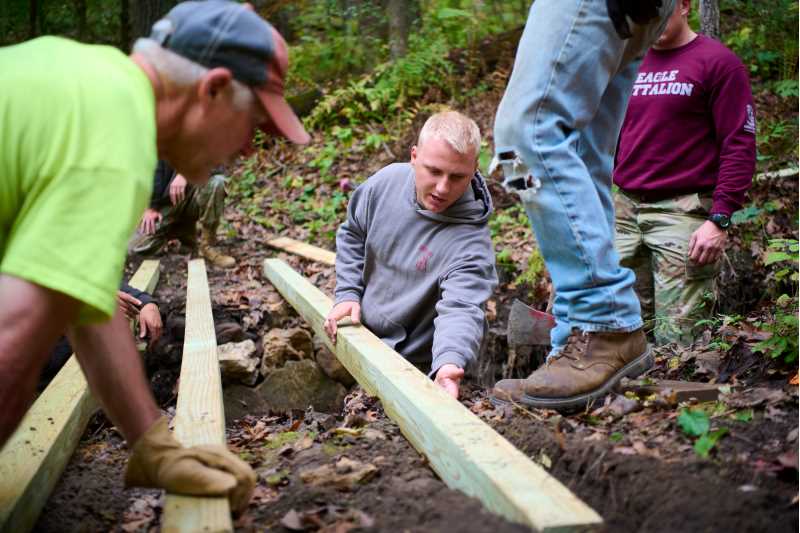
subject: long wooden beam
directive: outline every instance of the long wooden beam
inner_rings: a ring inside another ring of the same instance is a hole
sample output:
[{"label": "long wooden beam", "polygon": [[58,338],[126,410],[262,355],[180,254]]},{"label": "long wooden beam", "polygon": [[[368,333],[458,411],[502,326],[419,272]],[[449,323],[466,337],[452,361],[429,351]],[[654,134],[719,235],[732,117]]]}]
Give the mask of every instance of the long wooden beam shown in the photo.
[{"label": "long wooden beam", "polygon": [[[188,271],[186,309],[186,326],[178,397],[175,420],[175,437],[186,446],[225,443],[225,423],[221,381],[211,303],[204,260],[196,259],[189,262]],[[166,532],[195,532],[199,531],[218,532],[233,530],[228,499],[224,498],[196,497],[167,494],[162,529]]]},{"label": "long wooden beam", "polygon": [[271,247],[289,252],[314,261],[329,265],[335,265],[335,253],[300,241],[285,237],[280,237],[266,242]]},{"label": "long wooden beam", "polygon": [[[41,511],[74,451],[91,417],[98,410],[98,405],[91,395],[85,378],[74,354],[55,377],[26,414],[16,431],[0,451],[0,532],[29,532],[34,526]],[[152,293],[158,280],[158,261],[144,261],[128,284],[138,289]]]},{"label": "long wooden beam", "polygon": [[331,344],[323,330],[323,322],[332,305],[331,300],[285,263],[275,259],[266,259],[263,266],[265,275],[283,296],[314,329],[347,369],[369,393],[379,397],[385,410],[419,452],[426,456],[437,473],[449,486],[481,500],[487,508],[513,521],[525,524],[542,531],[568,531],[602,523],[602,518],[559,482],[488,426],[365,328],[361,327],[346,327],[339,329],[337,345]]},{"label": "long wooden beam", "polygon": [[757,174],[754,179],[754,181],[758,182],[776,179],[797,178],[798,174],[798,168],[787,168],[781,170]]}]

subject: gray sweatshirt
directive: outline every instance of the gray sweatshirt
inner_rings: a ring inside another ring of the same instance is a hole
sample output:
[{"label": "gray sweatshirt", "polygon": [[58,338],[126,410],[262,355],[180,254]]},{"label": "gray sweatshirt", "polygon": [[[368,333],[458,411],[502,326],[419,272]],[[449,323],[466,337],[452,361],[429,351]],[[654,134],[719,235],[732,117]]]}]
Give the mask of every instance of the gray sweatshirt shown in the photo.
[{"label": "gray sweatshirt", "polygon": [[434,213],[419,205],[416,199],[413,167],[408,163],[396,163],[383,168],[355,190],[349,202],[347,220],[338,230],[337,237],[335,302],[352,301],[361,302],[362,323],[391,347],[417,366],[431,365],[431,376],[446,362],[463,368],[477,357],[483,340],[485,321],[484,306],[497,284],[494,252],[487,223],[492,209],[491,197],[482,176],[477,172],[465,194],[443,213]]}]

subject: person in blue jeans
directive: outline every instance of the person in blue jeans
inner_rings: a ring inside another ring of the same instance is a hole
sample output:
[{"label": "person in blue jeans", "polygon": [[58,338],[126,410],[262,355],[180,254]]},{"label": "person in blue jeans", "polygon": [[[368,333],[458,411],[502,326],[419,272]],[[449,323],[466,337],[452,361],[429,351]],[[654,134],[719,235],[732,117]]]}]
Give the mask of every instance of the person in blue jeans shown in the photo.
[{"label": "person in blue jeans", "polygon": [[631,270],[621,267],[614,245],[614,212],[611,188],[613,156],[631,88],[642,57],[663,30],[676,0],[536,0],[532,6],[517,52],[513,71],[494,120],[495,157],[505,172],[504,186],[519,193],[553,282],[556,325],[551,334],[552,349],[546,363],[525,379],[508,379],[498,382],[491,393],[495,401],[514,401],[537,407],[560,409],[582,407],[605,394],[624,377],[638,375],[653,365],[653,358],[643,332],[640,308],[634,289],[635,276]]}]

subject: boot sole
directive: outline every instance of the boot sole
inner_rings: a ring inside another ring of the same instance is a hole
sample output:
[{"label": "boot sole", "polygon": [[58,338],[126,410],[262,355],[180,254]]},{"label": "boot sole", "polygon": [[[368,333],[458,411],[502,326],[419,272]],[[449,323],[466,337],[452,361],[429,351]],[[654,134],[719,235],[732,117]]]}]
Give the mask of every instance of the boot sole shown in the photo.
[{"label": "boot sole", "polygon": [[[635,378],[651,368],[654,364],[654,357],[650,344],[644,353],[620,369],[600,387],[592,391],[569,397],[556,398],[534,397],[526,394],[517,402],[532,407],[558,410],[577,409],[582,409],[592,401],[604,396],[620,382],[624,377]],[[511,402],[491,396],[491,402],[496,405],[507,405]]]}]

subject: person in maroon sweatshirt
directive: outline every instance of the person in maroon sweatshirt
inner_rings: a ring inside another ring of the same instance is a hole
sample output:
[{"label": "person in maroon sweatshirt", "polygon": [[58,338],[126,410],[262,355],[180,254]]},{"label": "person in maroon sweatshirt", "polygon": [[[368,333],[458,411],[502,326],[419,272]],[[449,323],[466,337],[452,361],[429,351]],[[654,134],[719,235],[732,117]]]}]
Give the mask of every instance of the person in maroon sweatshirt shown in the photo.
[{"label": "person in maroon sweatshirt", "polygon": [[755,115],[747,70],[736,55],[719,42],[694,32],[688,25],[691,0],[680,0],[664,31],[643,60],[633,87],[619,140],[613,179],[619,190],[615,198],[616,218],[615,244],[623,265],[634,270],[637,276],[636,289],[642,305],[643,318],[653,324],[656,343],[678,342],[685,345],[693,341],[692,330],[698,320],[709,314],[713,306],[714,283],[720,258],[724,252],[732,213],[741,208],[754,173],[756,156]]}]

